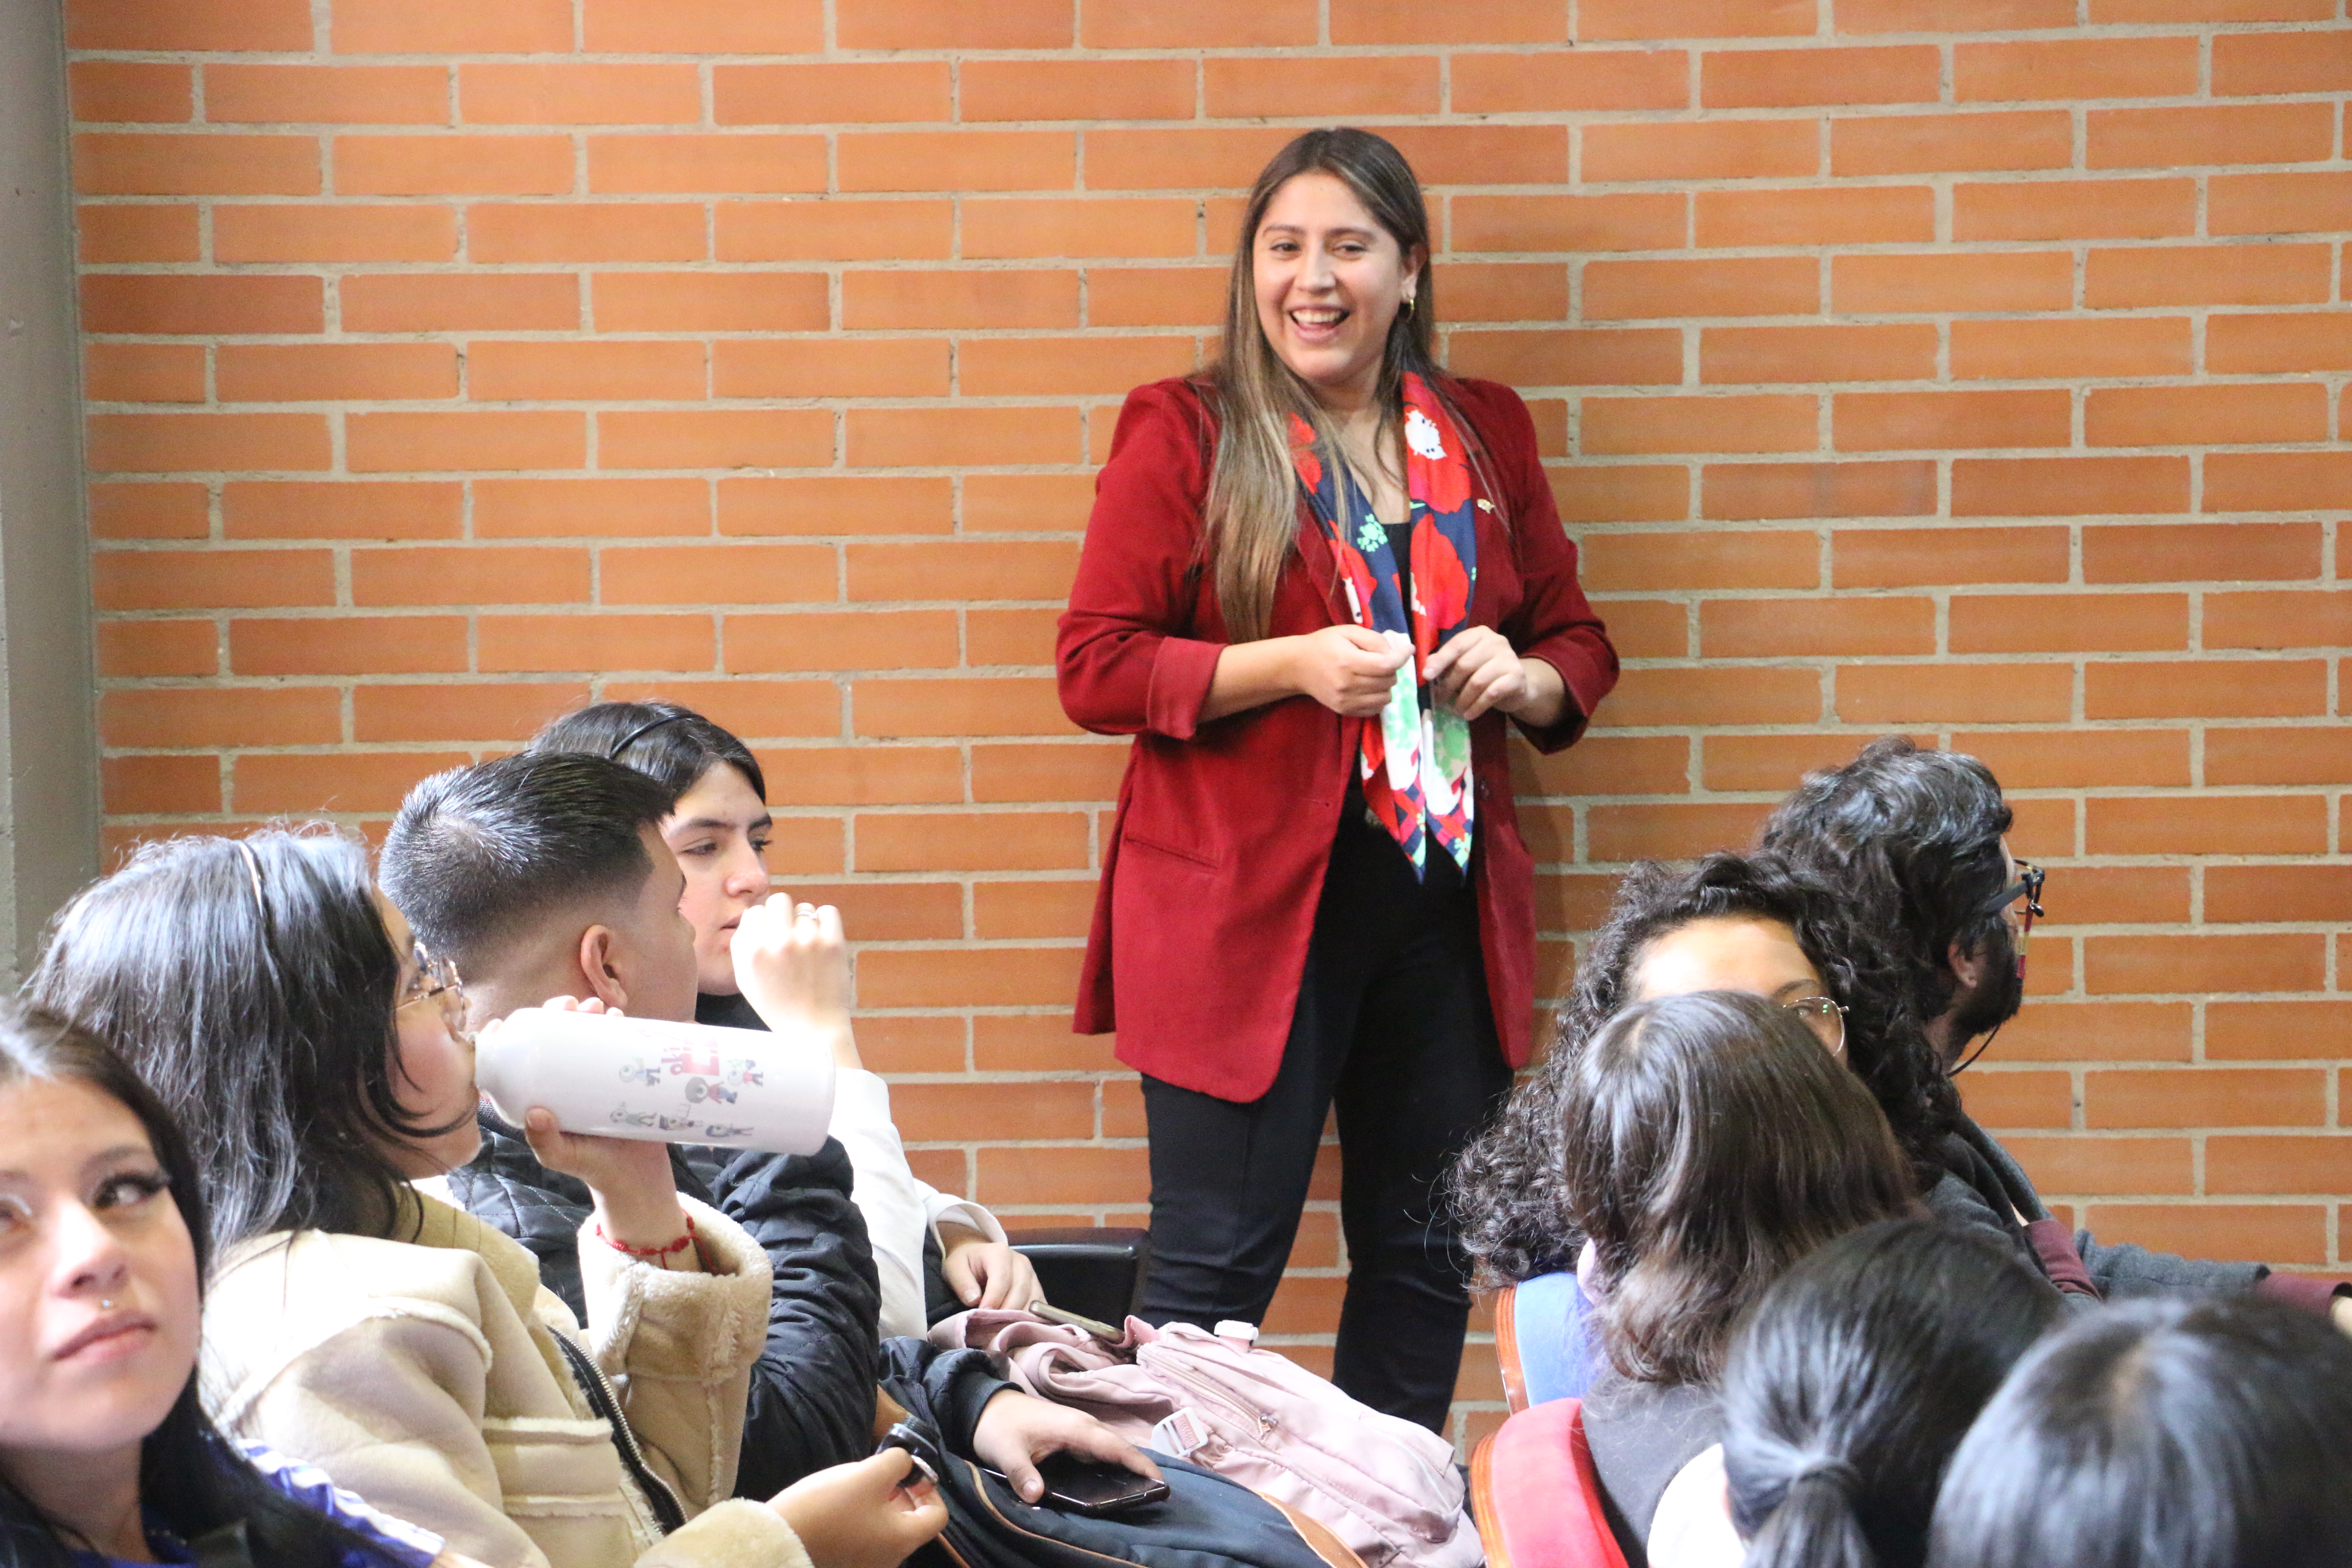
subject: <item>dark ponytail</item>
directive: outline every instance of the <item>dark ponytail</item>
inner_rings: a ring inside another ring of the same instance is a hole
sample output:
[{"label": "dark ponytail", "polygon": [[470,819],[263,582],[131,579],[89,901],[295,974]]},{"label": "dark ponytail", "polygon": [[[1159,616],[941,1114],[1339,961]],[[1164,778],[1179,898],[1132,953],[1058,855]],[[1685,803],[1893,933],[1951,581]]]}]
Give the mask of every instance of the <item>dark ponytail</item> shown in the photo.
[{"label": "dark ponytail", "polygon": [[1766,1292],[1735,1335],[1723,1385],[1725,1478],[1734,1524],[1751,1543],[1745,1568],[1921,1568],[1942,1470],[1971,1424],[2014,1363],[2063,1315],[2060,1297],[2003,1250],[1922,1220],[1885,1222],[1833,1241],[1792,1268]]},{"label": "dark ponytail", "polygon": [[1856,1514],[1856,1497],[1863,1484],[1860,1473],[1843,1458],[1811,1458],[1786,1481],[1780,1504],[1773,1509],[1751,1541],[1742,1568],[1880,1568]]}]

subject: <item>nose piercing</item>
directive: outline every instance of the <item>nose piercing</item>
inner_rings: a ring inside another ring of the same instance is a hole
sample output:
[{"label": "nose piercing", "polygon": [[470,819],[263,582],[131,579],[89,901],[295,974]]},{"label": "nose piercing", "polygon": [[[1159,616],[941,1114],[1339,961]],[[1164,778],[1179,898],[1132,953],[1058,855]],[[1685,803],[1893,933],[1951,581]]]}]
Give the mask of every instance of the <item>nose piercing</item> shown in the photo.
[{"label": "nose piercing", "polygon": [[100,1303],[102,1310],[110,1310],[113,1305],[112,1301],[109,1299],[101,1299]]}]

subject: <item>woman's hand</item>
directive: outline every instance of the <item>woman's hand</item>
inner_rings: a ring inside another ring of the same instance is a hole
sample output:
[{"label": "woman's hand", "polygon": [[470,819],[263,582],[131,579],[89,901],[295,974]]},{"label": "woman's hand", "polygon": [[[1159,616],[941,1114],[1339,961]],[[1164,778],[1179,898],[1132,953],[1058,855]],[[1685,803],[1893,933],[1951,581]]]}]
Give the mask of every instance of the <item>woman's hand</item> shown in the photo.
[{"label": "woman's hand", "polygon": [[982,1462],[1003,1474],[1024,1500],[1034,1503],[1044,1494],[1045,1485],[1035,1462],[1055,1452],[1067,1452],[1083,1458],[1120,1466],[1156,1481],[1163,1479],[1151,1458],[1095,1418],[1081,1412],[1048,1403],[1009,1387],[990,1397],[974,1429],[972,1447]]},{"label": "woman's hand", "polygon": [[948,1512],[935,1488],[914,1473],[911,1455],[895,1447],[860,1461],[835,1466],[808,1476],[769,1500],[769,1505],[791,1526],[815,1568],[892,1568],[946,1528]]},{"label": "woman's hand", "polygon": [[788,895],[778,894],[744,910],[732,938],[730,949],[738,988],[769,1028],[779,1033],[802,1029],[824,1038],[839,1068],[862,1068],[851,1024],[849,961],[840,915],[835,907],[795,904]]},{"label": "woman's hand", "polygon": [[1026,1308],[1045,1296],[1031,1261],[1010,1246],[964,1227],[942,1223],[938,1228],[942,1248],[942,1272],[947,1283],[967,1308]]},{"label": "woman's hand", "polygon": [[1521,658],[1500,632],[1486,626],[1467,626],[1432,654],[1425,671],[1434,697],[1467,720],[1475,720],[1493,709],[1541,727],[1556,720],[1564,688],[1556,670],[1544,660]]},{"label": "woman's hand", "polygon": [[1292,673],[1297,690],[1344,716],[1369,718],[1378,715],[1387,705],[1394,688],[1396,675],[1412,653],[1409,644],[1392,643],[1381,632],[1351,625],[1336,625],[1293,639]]}]

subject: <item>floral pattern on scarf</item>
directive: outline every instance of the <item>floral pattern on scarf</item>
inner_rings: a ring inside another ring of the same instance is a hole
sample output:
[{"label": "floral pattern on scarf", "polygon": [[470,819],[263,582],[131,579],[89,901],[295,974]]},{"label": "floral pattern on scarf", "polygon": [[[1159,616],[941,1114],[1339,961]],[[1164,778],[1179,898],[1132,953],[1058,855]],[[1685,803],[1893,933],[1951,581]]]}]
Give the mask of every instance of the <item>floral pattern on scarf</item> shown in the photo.
[{"label": "floral pattern on scarf", "polygon": [[1475,517],[1481,500],[1461,436],[1448,414],[1418,375],[1407,374],[1403,387],[1412,603],[1405,605],[1391,542],[1342,463],[1318,447],[1312,426],[1294,414],[1291,422],[1294,468],[1330,547],[1355,624],[1379,633],[1393,647],[1412,647],[1378,724],[1364,725],[1358,763],[1367,805],[1423,877],[1432,837],[1466,875],[1471,853],[1474,813],[1469,726],[1461,715],[1431,700],[1425,672],[1429,655],[1466,625],[1476,565]]}]

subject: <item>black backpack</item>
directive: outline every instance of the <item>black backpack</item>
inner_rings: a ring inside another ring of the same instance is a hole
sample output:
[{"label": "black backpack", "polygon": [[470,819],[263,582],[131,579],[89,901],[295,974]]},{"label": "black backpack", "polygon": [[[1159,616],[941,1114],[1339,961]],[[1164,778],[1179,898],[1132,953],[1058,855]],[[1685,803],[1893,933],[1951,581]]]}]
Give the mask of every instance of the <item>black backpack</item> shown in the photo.
[{"label": "black backpack", "polygon": [[1247,1489],[1204,1469],[1154,1453],[1171,1491],[1168,1498],[1110,1516],[1096,1517],[1022,1502],[1007,1483],[967,1459],[945,1455],[940,1484],[950,1521],[934,1548],[957,1568],[1104,1568],[1112,1563],[1138,1564],[1144,1568],[1361,1568],[1343,1546],[1328,1561],[1318,1553],[1283,1510]]},{"label": "black backpack", "polygon": [[887,1379],[887,1393],[908,1411],[904,1423],[926,1438],[940,1458],[940,1489],[950,1520],[942,1537],[908,1559],[908,1568],[1108,1568],[1131,1563],[1140,1568],[1363,1568],[1360,1560],[1320,1526],[1301,1520],[1234,1481],[1155,1452],[1152,1456],[1171,1489],[1166,1499],[1099,1518],[1024,1502],[1004,1480],[944,1447],[928,1390],[920,1378],[900,1375]]}]

